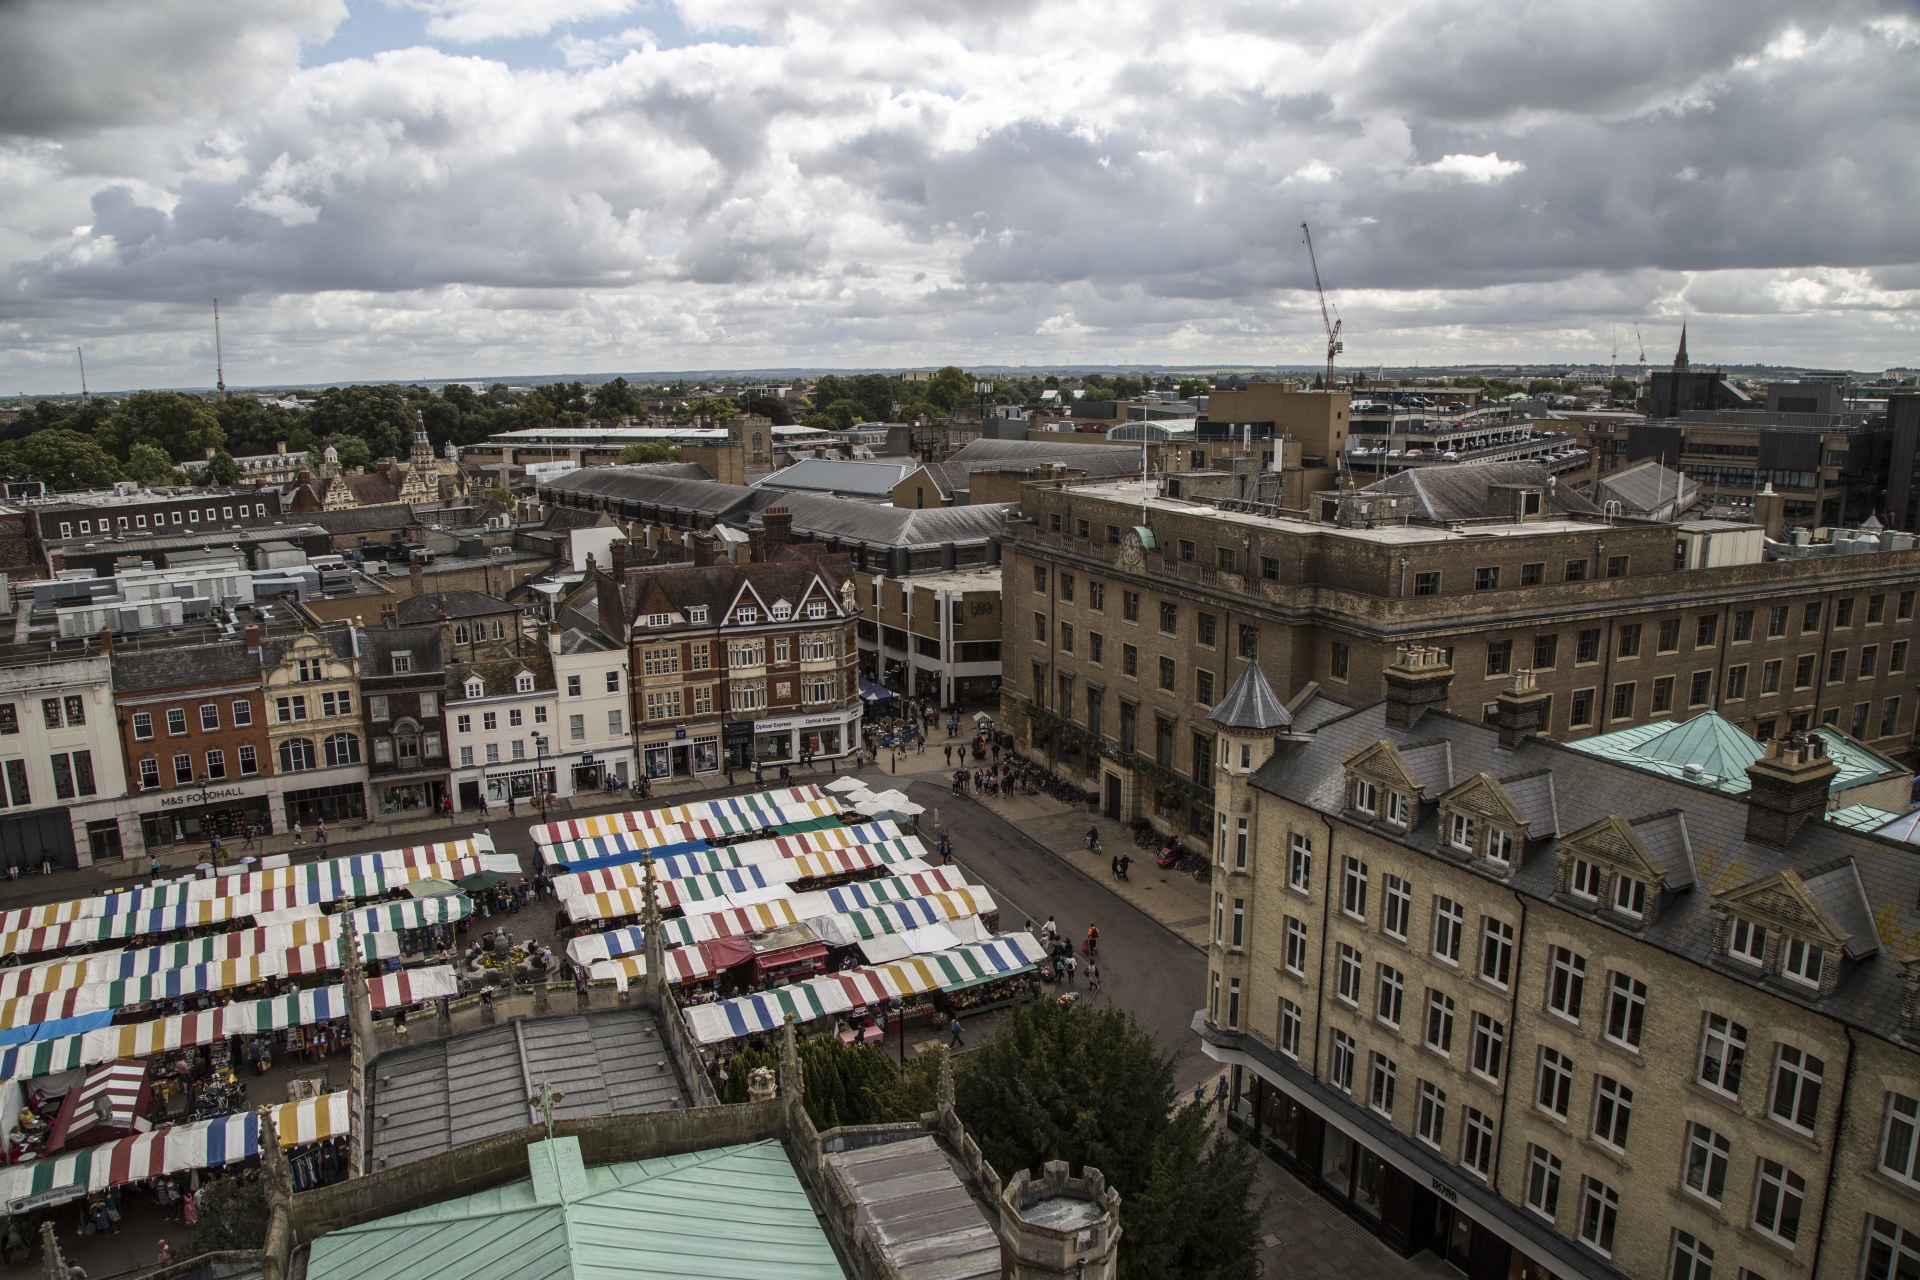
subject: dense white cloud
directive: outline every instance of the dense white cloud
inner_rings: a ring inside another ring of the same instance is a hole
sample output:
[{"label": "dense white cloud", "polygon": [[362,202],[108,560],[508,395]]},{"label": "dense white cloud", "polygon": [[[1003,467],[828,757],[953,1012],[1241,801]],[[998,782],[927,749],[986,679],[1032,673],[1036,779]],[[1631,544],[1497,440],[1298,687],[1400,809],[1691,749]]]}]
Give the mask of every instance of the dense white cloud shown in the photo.
[{"label": "dense white cloud", "polygon": [[1110,1],[1106,0],[854,0],[831,7],[777,0],[405,0],[428,36],[367,57],[310,57],[343,16],[338,0],[153,5],[182,24],[107,23],[105,0],[28,1],[0,20],[0,389],[63,387],[75,342],[110,384],[207,382],[206,299],[221,296],[232,381],[760,366],[869,366],[927,362],[1312,363],[1322,340],[1298,223],[1308,220],[1356,362],[1604,358],[1614,330],[1640,324],[1662,359],[1684,314],[1700,357],[1879,366],[1915,362],[1920,256],[1916,25],[1897,0],[1629,0],[1602,10],[1576,0]]}]

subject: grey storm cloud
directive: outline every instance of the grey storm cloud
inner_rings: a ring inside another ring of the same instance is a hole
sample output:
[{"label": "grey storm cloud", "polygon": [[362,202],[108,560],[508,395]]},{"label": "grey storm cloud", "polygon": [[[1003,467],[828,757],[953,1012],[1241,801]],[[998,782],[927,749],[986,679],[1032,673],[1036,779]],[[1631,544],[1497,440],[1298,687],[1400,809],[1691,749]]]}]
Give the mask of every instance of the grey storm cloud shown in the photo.
[{"label": "grey storm cloud", "polygon": [[[217,292],[258,337],[261,378],[424,373],[510,355],[518,368],[958,360],[1310,360],[1318,324],[1298,228],[1307,219],[1360,357],[1551,358],[1621,322],[1704,311],[1771,358],[1912,364],[1920,275],[1920,101],[1914,5],[1866,0],[1376,0],[1190,4],[1015,0],[970,7],[861,1],[832,10],[760,0],[678,0],[678,19],[703,40],[663,50],[643,30],[570,48],[566,67],[509,67],[479,42],[303,66],[301,54],[343,17],[340,0],[159,1],[133,9],[96,0],[20,0],[0,12],[0,367],[23,377],[58,363],[79,331],[142,378],[198,351],[166,328]],[[540,30],[537,0],[486,0],[486,21]]]}]

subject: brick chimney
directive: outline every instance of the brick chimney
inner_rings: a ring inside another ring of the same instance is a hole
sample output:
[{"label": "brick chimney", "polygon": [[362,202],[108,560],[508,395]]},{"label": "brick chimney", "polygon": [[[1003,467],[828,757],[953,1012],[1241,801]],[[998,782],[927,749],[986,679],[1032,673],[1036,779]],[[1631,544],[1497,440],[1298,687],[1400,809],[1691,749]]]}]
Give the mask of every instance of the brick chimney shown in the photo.
[{"label": "brick chimney", "polygon": [[1766,754],[1746,769],[1749,782],[1746,839],[1775,848],[1785,848],[1807,818],[1816,818],[1825,810],[1832,778],[1838,773],[1838,766],[1826,755],[1824,742],[1814,735],[1794,735],[1768,742]]},{"label": "brick chimney", "polygon": [[766,536],[766,545],[769,550],[788,545],[790,541],[792,518],[790,510],[783,507],[768,507],[761,514]]},{"label": "brick chimney", "polygon": [[693,564],[697,566],[711,566],[718,561],[718,540],[712,533],[704,531],[690,533],[688,541]]},{"label": "brick chimney", "polygon": [[1439,648],[1408,645],[1401,648],[1395,662],[1385,669],[1386,699],[1386,725],[1407,732],[1425,710],[1446,710],[1453,671]]},{"label": "brick chimney", "polygon": [[421,554],[416,551],[409,554],[409,570],[410,594],[414,597],[418,597],[424,594],[424,572]]},{"label": "brick chimney", "polygon": [[629,567],[635,563],[633,544],[629,539],[614,539],[610,544],[609,549],[611,569],[617,575],[621,574]]},{"label": "brick chimney", "polygon": [[110,656],[114,651],[114,637],[110,629],[103,627],[99,634],[99,641],[102,653]]},{"label": "brick chimney", "polygon": [[243,632],[245,647],[248,653],[257,654],[261,647],[261,632],[259,626],[250,623]]},{"label": "brick chimney", "polygon": [[1510,750],[1516,749],[1525,738],[1547,731],[1546,717],[1550,704],[1550,696],[1537,690],[1535,674],[1530,668],[1514,672],[1508,685],[1496,698],[1495,722],[1501,747]]}]

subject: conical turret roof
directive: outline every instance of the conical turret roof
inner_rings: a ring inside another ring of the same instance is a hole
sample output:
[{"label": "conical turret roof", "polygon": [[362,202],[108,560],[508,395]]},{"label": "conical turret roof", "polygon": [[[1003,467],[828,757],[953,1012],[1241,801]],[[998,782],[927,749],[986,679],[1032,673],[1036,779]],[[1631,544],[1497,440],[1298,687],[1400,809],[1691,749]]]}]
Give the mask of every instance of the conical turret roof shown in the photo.
[{"label": "conical turret roof", "polygon": [[1292,724],[1292,717],[1270,686],[1257,664],[1250,662],[1221,701],[1212,710],[1208,719],[1224,727],[1242,730],[1270,730],[1288,727]]}]

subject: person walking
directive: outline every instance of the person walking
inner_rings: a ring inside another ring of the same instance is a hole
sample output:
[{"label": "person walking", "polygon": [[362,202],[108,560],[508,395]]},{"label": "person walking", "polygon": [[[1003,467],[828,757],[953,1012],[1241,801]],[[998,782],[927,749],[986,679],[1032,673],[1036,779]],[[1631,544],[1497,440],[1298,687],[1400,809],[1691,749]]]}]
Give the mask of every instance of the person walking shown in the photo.
[{"label": "person walking", "polygon": [[1087,975],[1089,983],[1088,991],[1090,996],[1098,993],[1100,982],[1100,976],[1097,964],[1090,960],[1087,966]]},{"label": "person walking", "polygon": [[1099,940],[1099,931],[1097,926],[1090,924],[1087,930],[1085,944],[1085,951],[1090,957],[1096,953]]},{"label": "person walking", "polygon": [[316,820],[315,834],[316,844],[323,845],[327,843],[327,836],[324,818]]},{"label": "person walking", "polygon": [[297,846],[304,844],[301,824],[296,819],[291,826],[291,831],[294,838],[294,844]]},{"label": "person walking", "polygon": [[962,1035],[962,1026],[957,1016],[952,1016],[949,1021],[950,1045],[955,1048],[964,1047]]},{"label": "person walking", "polygon": [[1229,1097],[1229,1087],[1227,1078],[1224,1074],[1219,1077],[1216,1087],[1215,1094],[1219,1112],[1224,1115]]},{"label": "person walking", "polygon": [[509,791],[507,798],[508,807],[510,818],[516,815],[517,809],[517,798],[513,792]]},{"label": "person walking", "polygon": [[157,884],[161,876],[161,861],[156,851],[150,858],[151,881]]},{"label": "person walking", "polygon": [[1069,985],[1077,985],[1077,959],[1069,954],[1066,960],[1066,971]]}]

